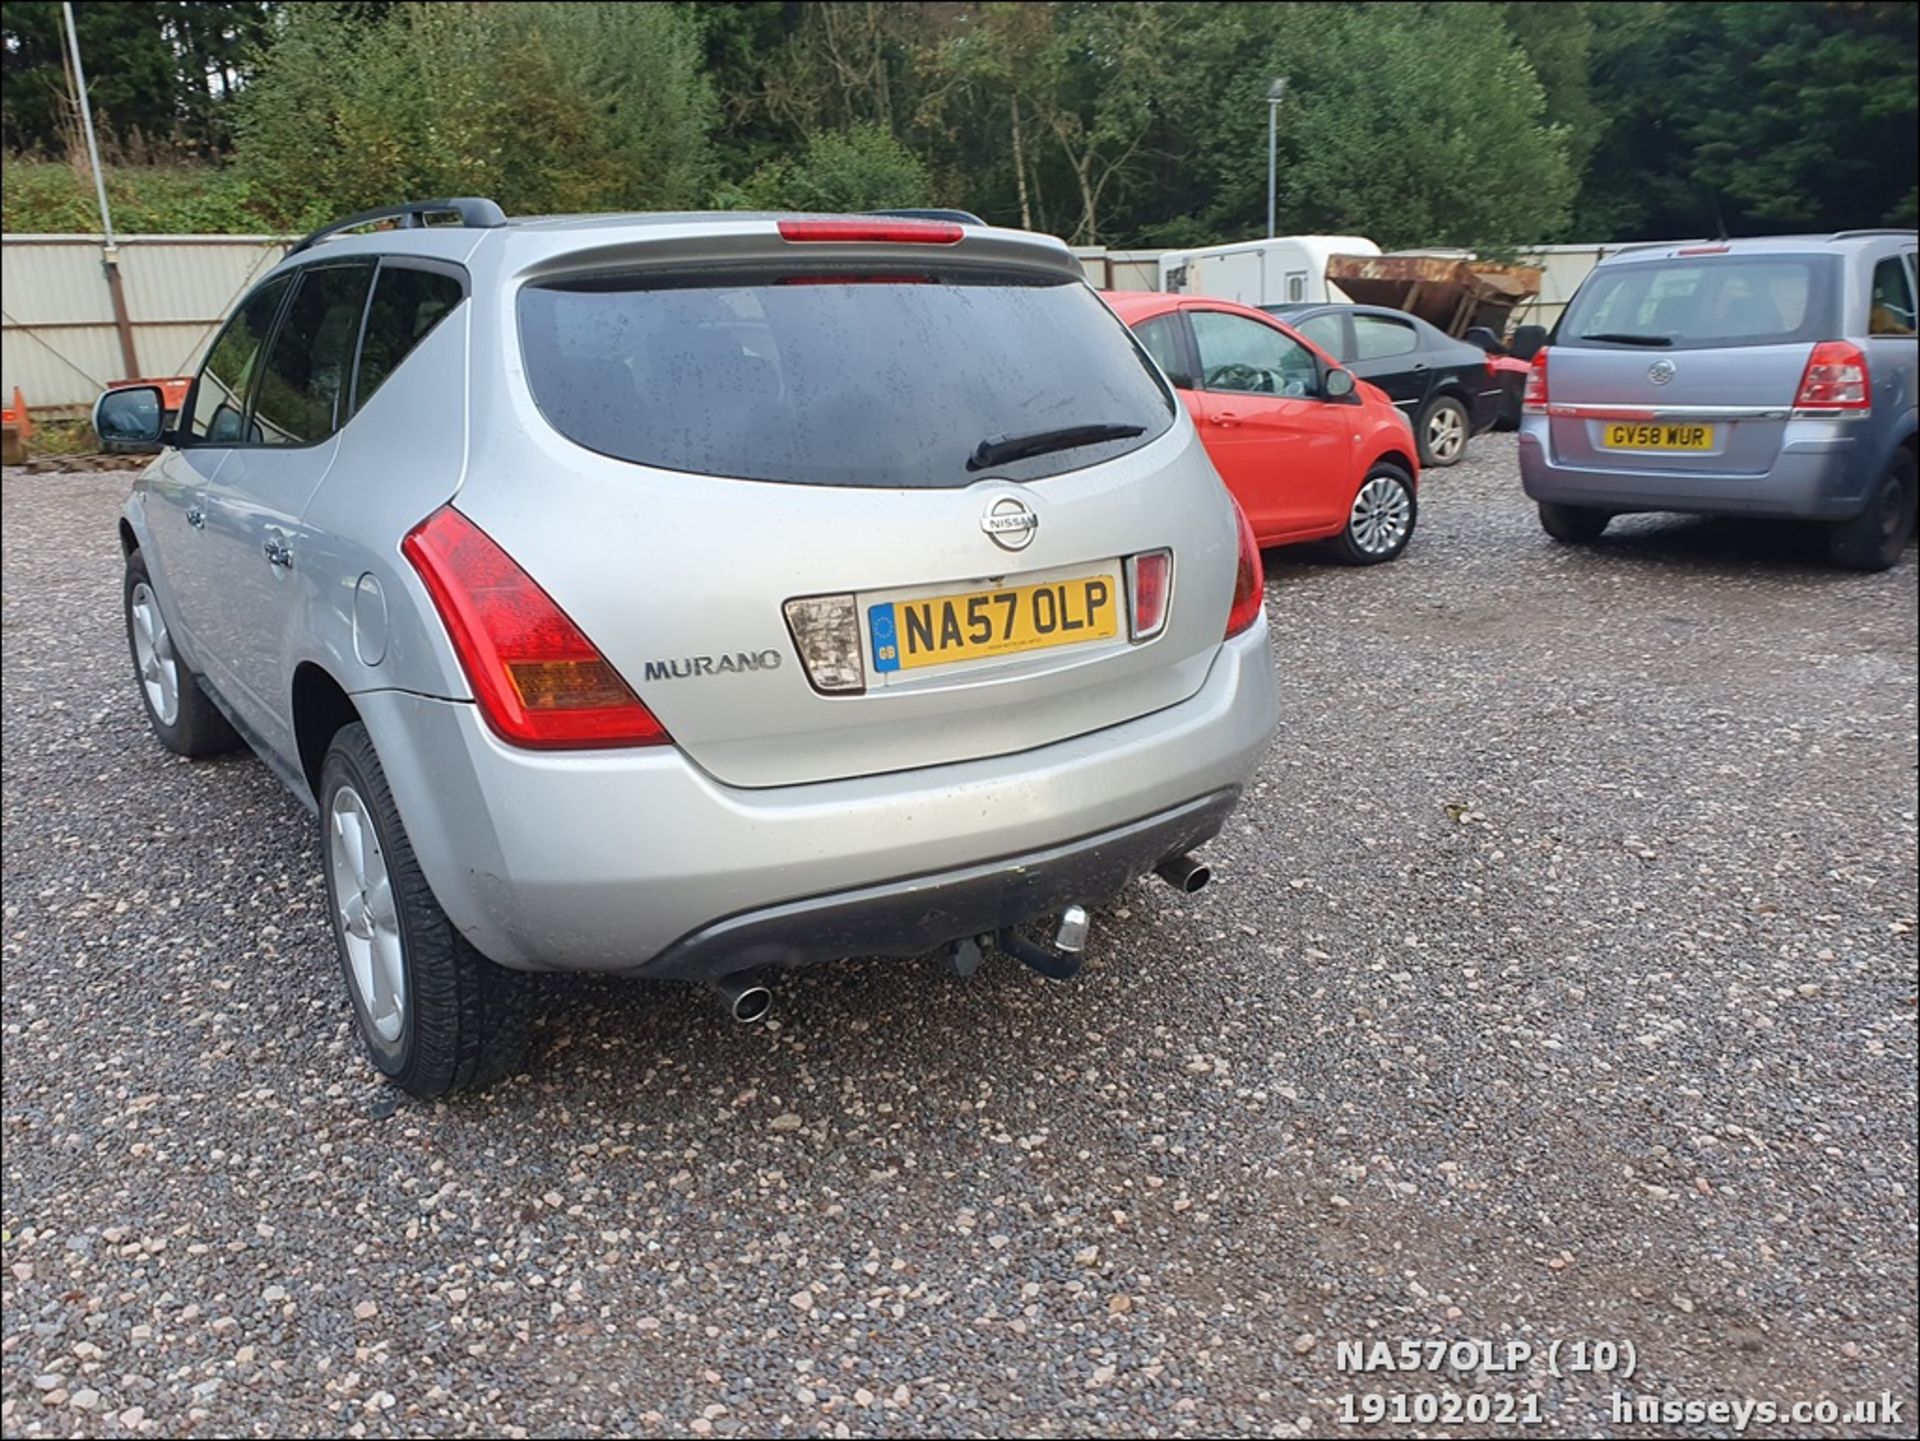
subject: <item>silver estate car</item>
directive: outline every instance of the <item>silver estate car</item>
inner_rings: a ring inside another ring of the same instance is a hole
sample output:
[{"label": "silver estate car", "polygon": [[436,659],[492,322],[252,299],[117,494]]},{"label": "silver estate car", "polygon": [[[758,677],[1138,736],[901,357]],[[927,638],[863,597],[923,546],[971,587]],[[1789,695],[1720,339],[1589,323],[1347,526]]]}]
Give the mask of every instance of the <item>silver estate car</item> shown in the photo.
[{"label": "silver estate car", "polygon": [[592,971],[713,984],[743,1020],[766,1010],[758,973],[849,955],[941,954],[963,975],[994,945],[1055,978],[1074,972],[1091,904],[1152,869],[1190,890],[1208,874],[1190,852],[1217,832],[1267,745],[1278,713],[1258,550],[1170,387],[1055,240],[950,216],[655,215],[508,220],[491,201],[458,199],[354,216],[303,241],[239,303],[170,428],[154,388],[111,390],[94,410],[104,440],[159,455],[135,484],[120,524],[131,654],[154,733],[173,752],[201,757],[248,742],[315,812],[336,944],[358,1025],[375,1065],[410,1093],[433,1096],[516,1068],[528,1034],[517,972]]},{"label": "silver estate car", "polygon": [[1533,365],[1523,406],[1519,450],[1523,483],[1550,535],[1570,543],[1596,540],[1616,513],[1651,511],[1774,517],[1822,523],[1835,564],[1874,571],[1894,565],[1914,533],[1916,506],[1916,393],[1920,386],[1920,341],[1916,337],[1915,231],[1865,230],[1827,235],[1632,246],[1604,259],[1582,283]]}]

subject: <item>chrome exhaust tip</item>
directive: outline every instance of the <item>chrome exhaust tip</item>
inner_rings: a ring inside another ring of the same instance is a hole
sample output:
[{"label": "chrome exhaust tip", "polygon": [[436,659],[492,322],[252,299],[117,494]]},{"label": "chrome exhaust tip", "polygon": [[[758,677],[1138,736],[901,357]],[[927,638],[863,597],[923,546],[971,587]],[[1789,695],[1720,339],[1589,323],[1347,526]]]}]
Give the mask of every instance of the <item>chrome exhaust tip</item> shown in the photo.
[{"label": "chrome exhaust tip", "polygon": [[767,987],[751,982],[745,982],[729,977],[713,982],[711,987],[720,998],[734,1021],[743,1024],[753,1024],[763,1020],[771,1013],[772,993]]},{"label": "chrome exhaust tip", "polygon": [[1211,881],[1211,868],[1188,853],[1164,860],[1155,868],[1155,873],[1164,881],[1175,889],[1185,894],[1193,894],[1204,888]]}]

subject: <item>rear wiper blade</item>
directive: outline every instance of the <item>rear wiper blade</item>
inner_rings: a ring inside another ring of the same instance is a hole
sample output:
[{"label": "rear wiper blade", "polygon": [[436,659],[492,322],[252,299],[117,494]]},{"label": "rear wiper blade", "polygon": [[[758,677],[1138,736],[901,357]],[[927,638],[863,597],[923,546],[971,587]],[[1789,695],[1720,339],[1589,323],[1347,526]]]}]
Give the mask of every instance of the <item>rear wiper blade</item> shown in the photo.
[{"label": "rear wiper blade", "polygon": [[1006,462],[1113,440],[1132,438],[1144,434],[1145,426],[1121,423],[1091,423],[1017,435],[1003,435],[982,440],[969,458],[966,469],[973,471]]},{"label": "rear wiper blade", "polygon": [[1654,347],[1670,347],[1673,343],[1672,338],[1668,336],[1605,332],[1581,335],[1580,339],[1631,345]]}]

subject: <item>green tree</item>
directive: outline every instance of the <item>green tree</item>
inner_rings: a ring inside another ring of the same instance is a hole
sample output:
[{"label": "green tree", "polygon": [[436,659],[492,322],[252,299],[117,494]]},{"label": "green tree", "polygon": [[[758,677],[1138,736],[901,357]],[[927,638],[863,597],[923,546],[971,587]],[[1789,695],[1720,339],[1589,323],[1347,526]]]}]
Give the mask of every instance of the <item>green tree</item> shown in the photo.
[{"label": "green tree", "polygon": [[[95,118],[111,149],[174,148],[225,149],[232,98],[245,76],[244,56],[265,33],[270,6],[257,0],[121,0],[73,7]],[[0,72],[4,78],[4,98],[0,103],[5,146],[12,152],[62,151],[71,139],[64,27],[58,0],[8,0],[0,6]]]},{"label": "green tree", "polygon": [[[1909,0],[1591,3],[1587,0],[1363,4],[831,0],[732,4],[494,3],[405,0],[93,0],[75,7],[111,158],[180,154],[236,152],[198,204],[176,174],[115,180],[143,216],[252,214],[260,226],[292,226],[412,194],[486,192],[514,211],[756,204],[840,209],[934,201],[1091,243],[1189,245],[1258,234],[1266,222],[1266,88],[1277,74],[1291,81],[1280,115],[1280,228],[1368,235],[1384,245],[1509,244],[1914,221],[1917,7]],[[72,152],[57,2],[1,0],[4,141],[11,154]],[[79,215],[55,169],[35,173],[18,198],[10,175],[10,217]]]},{"label": "green tree", "polygon": [[927,62],[945,81],[939,100],[1005,114],[1005,153],[1023,217],[1046,216],[1076,243],[1095,244],[1109,237],[1114,217],[1147,169],[1145,151],[1165,95],[1176,82],[1164,63],[1177,7],[1154,4],[1053,3],[991,3],[971,8]]},{"label": "green tree", "polygon": [[771,114],[765,95],[770,75],[775,74],[801,18],[799,7],[770,0],[725,4],[676,2],[699,33],[703,52],[702,67],[718,102],[719,128],[715,136],[716,161],[724,183],[737,182],[791,147],[794,137],[790,125]]},{"label": "green tree", "polygon": [[932,200],[932,187],[926,166],[878,123],[860,121],[843,130],[822,132],[810,140],[801,159],[772,161],[753,174],[737,194],[724,195],[725,200],[753,209],[853,212],[928,205]]},{"label": "green tree", "polygon": [[1798,4],[1797,3],[1645,4],[1600,7],[1597,16],[1594,98],[1611,120],[1590,168],[1580,206],[1580,228],[1599,237],[1629,238],[1912,223],[1915,215],[1917,30],[1913,4]]},{"label": "green tree", "polygon": [[[89,97],[101,128],[110,134],[139,130],[148,136],[169,136],[176,121],[175,58],[160,27],[160,6],[149,4],[77,5],[76,23],[89,82]],[[7,145],[13,149],[64,149],[64,128],[71,124],[67,98],[66,39],[60,5],[50,0],[11,0],[0,11],[0,29],[4,29],[4,113]]]},{"label": "green tree", "polygon": [[1508,0],[1504,7],[1504,22],[1541,83],[1545,98],[1545,119],[1564,135],[1569,159],[1577,177],[1584,172],[1586,162],[1604,129],[1605,118],[1592,97],[1591,70],[1594,35],[1593,6],[1585,0]]},{"label": "green tree", "polygon": [[1544,88],[1494,5],[1340,5],[1273,6],[1274,14],[1241,19],[1245,48],[1219,72],[1206,113],[1188,122],[1203,139],[1191,161],[1211,198],[1200,218],[1219,234],[1258,234],[1265,212],[1267,87],[1275,75],[1290,81],[1279,115],[1279,225],[1282,232],[1363,234],[1386,247],[1428,245],[1497,246],[1557,237],[1566,224],[1576,184],[1566,134],[1547,119]]}]

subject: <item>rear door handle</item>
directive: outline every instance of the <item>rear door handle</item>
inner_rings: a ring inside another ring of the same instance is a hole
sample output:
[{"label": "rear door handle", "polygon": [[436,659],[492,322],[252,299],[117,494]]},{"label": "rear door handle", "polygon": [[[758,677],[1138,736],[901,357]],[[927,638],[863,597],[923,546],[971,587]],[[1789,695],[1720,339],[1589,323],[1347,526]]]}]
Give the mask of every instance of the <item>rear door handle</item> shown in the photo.
[{"label": "rear door handle", "polygon": [[198,506],[187,508],[185,515],[185,521],[192,527],[203,530],[205,523],[204,513]]},{"label": "rear door handle", "polygon": [[1223,427],[1232,427],[1238,425],[1241,421],[1241,416],[1237,413],[1229,411],[1219,411],[1214,414],[1213,418],[1215,423]]}]

